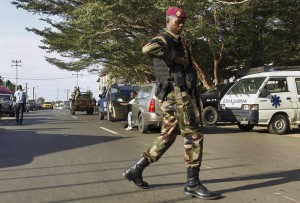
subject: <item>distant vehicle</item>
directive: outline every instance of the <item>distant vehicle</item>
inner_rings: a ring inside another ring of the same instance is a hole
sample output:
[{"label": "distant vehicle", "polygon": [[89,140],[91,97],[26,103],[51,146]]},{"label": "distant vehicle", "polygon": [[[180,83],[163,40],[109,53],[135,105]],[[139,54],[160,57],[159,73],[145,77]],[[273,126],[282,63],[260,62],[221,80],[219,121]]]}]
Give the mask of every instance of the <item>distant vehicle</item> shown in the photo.
[{"label": "distant vehicle", "polygon": [[99,119],[102,120],[104,119],[104,116],[107,116],[107,120],[111,121],[122,120],[126,120],[128,112],[128,106],[124,105],[121,105],[120,102],[129,102],[129,98],[132,91],[136,90],[140,87],[139,86],[129,85],[111,85],[111,86],[107,88],[106,92],[105,92],[101,95],[99,95],[100,98],[98,102],[98,111]]},{"label": "distant vehicle", "polygon": [[34,111],[36,108],[36,104],[35,100],[28,100],[28,106],[30,107],[28,107],[30,111]]},{"label": "distant vehicle", "polygon": [[[73,99],[71,99],[70,110],[71,114],[74,115],[76,111],[80,111],[82,112],[87,111],[85,112],[89,115],[93,115],[94,110],[96,106],[96,101],[92,96],[91,92],[81,92],[80,96],[77,100]],[[59,106],[58,104],[58,108],[62,108]]]},{"label": "distant vehicle", "polygon": [[68,109],[70,109],[70,101],[64,101],[63,104],[64,102],[64,107]]},{"label": "distant vehicle", "polygon": [[148,132],[151,128],[155,127],[156,128],[161,127],[161,126],[163,119],[163,113],[159,105],[159,103],[156,97],[155,98],[156,83],[150,83],[148,84],[142,85],[138,91],[137,97],[136,98],[132,106],[132,122],[133,126],[137,126],[139,131],[142,133],[144,133]]},{"label": "distant vehicle", "polygon": [[52,111],[53,107],[53,106],[52,102],[44,102],[43,106],[41,107],[44,109],[51,109]]},{"label": "distant vehicle", "polygon": [[201,101],[203,106],[202,113],[202,120],[204,125],[211,126],[216,125],[219,120],[219,113],[220,101],[225,94],[228,90],[234,83],[235,82],[230,82],[232,83],[226,83],[228,84],[223,83],[213,86],[212,88],[205,92],[201,94]]},{"label": "distant vehicle", "polygon": [[38,102],[37,104],[36,102],[35,110],[39,110],[43,109],[43,108],[42,104]]},{"label": "distant vehicle", "polygon": [[15,102],[13,100],[13,95],[11,94],[0,94],[1,111],[2,113],[7,114],[10,116],[14,116],[15,114]]}]

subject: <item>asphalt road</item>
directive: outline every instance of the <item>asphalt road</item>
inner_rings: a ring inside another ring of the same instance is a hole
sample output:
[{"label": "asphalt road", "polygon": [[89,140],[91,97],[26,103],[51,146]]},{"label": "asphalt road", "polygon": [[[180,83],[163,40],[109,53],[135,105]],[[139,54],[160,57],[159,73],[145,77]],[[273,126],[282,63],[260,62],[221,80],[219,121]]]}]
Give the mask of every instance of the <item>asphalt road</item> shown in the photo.
[{"label": "asphalt road", "polygon": [[[72,117],[68,110],[41,110],[24,114],[24,126],[16,126],[14,119],[0,119],[0,203],[16,203],[93,202],[130,202],[134,203],[145,202],[159,203],[164,202],[212,202],[212,201],[186,197],[183,193],[183,188],[186,181],[186,170],[183,159],[183,139],[179,136],[174,144],[158,162],[150,165],[144,172],[144,179],[151,184],[151,188],[147,190],[140,189],[122,177],[122,172],[139,158],[142,152],[158,134],[158,131],[142,135],[135,129],[131,131],[125,131],[120,122],[99,121],[96,115],[87,115],[81,112]],[[288,135],[280,136],[269,134],[266,128],[255,128],[250,133],[241,132],[236,126],[219,126],[217,127],[205,127],[204,157],[200,176],[204,185],[210,189],[216,191],[223,196],[215,202],[226,203],[300,203],[300,128]]]}]

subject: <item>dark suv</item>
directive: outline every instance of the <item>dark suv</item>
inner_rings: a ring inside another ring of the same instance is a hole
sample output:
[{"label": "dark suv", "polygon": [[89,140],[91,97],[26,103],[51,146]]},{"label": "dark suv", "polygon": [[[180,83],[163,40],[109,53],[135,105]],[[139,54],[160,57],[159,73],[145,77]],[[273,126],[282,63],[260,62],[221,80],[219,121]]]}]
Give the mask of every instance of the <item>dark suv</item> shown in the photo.
[{"label": "dark suv", "polygon": [[123,102],[125,103],[129,102],[129,98],[132,91],[136,91],[139,87],[140,86],[128,85],[111,85],[111,86],[107,88],[106,92],[102,93],[102,95],[99,95],[100,98],[97,105],[98,105],[98,111],[99,119],[102,120],[104,119],[104,116],[107,116],[107,120],[112,121],[121,120],[123,121],[127,119],[128,111],[128,105],[124,105],[120,104]]},{"label": "dark suv", "polygon": [[1,112],[5,114],[9,114],[9,116],[14,116],[15,114],[15,104],[13,100],[13,95],[11,94],[0,94],[0,100],[1,108]]},{"label": "dark suv", "polygon": [[209,126],[216,125],[219,120],[219,112],[218,112],[220,101],[225,94],[234,83],[233,81],[232,83],[230,83],[224,84],[224,83],[213,86],[212,88],[201,95],[201,100],[203,107],[202,118],[203,124]]},{"label": "dark suv", "polygon": [[142,85],[138,91],[137,97],[132,105],[132,122],[133,126],[138,126],[138,130],[142,133],[146,133],[152,127],[156,127],[156,128],[161,126],[163,119],[163,113],[159,105],[159,103],[156,97],[155,98],[156,83],[151,83],[143,85]]}]

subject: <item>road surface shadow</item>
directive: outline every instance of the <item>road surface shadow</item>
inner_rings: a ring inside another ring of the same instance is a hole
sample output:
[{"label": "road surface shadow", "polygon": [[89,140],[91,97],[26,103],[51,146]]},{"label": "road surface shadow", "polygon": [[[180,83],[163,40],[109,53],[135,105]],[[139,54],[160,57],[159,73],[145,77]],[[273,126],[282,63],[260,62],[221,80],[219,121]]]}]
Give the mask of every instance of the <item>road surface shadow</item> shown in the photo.
[{"label": "road surface shadow", "polygon": [[35,157],[47,154],[68,150],[74,149],[97,144],[102,143],[123,139],[125,139],[124,137],[114,136],[101,136],[79,135],[70,135],[66,136],[62,134],[38,134],[32,130],[10,130],[0,129],[0,168],[16,166],[27,164],[31,162]]},{"label": "road surface shadow", "polygon": [[247,176],[218,179],[203,181],[203,183],[215,183],[230,182],[245,181],[262,180],[262,181],[258,183],[248,184],[241,186],[226,189],[218,191],[218,192],[222,193],[237,192],[235,191],[251,190],[259,188],[263,188],[270,187],[278,185],[283,185],[292,182],[299,182],[300,180],[300,169],[296,169],[294,170],[282,171],[274,172],[259,174],[255,174]]}]

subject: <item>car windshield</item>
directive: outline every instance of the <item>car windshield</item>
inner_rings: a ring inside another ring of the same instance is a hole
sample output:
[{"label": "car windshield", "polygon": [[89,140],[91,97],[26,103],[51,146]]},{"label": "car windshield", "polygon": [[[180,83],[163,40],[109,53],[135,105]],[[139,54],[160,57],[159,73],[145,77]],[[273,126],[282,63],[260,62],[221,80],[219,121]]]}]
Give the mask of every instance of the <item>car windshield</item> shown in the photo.
[{"label": "car windshield", "polygon": [[266,78],[267,77],[257,77],[255,78],[248,78],[242,79],[235,83],[235,84],[228,92],[228,94],[256,94],[262,83]]},{"label": "car windshield", "polygon": [[210,89],[208,90],[203,94],[214,93],[221,92],[226,86],[226,84],[219,84],[214,86]]},{"label": "car windshield", "polygon": [[111,100],[114,101],[121,101],[123,102],[128,101],[129,98],[131,93],[135,90],[137,90],[138,86],[114,86],[116,87],[111,87]]},{"label": "car windshield", "polygon": [[11,95],[0,95],[0,100],[11,100],[12,99]]}]

